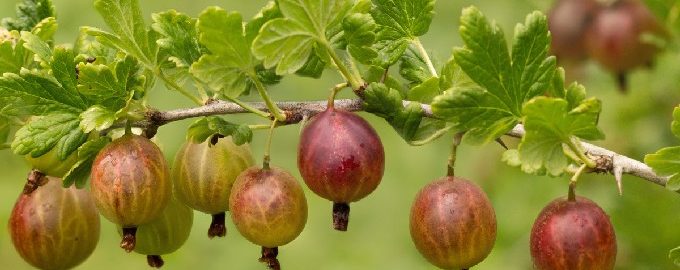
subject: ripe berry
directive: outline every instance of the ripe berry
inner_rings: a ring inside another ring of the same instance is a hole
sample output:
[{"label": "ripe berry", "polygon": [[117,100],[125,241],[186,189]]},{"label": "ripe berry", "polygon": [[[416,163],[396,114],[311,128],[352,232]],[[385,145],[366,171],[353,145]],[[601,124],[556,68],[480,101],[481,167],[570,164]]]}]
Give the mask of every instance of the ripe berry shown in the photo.
[{"label": "ripe berry", "polygon": [[315,116],[303,129],[298,150],[298,167],[305,182],[312,191],[324,198],[334,202],[333,211],[333,222],[335,230],[346,231],[349,217],[349,207],[348,203],[357,201],[365,197],[376,189],[382,178],[384,170],[384,150],[380,139],[375,131],[365,120],[353,113],[335,109],[331,107],[325,111]]},{"label": "ripe berry", "polygon": [[225,211],[229,211],[229,199],[234,181],[241,172],[253,165],[254,161],[248,145],[246,144],[239,146],[235,145],[230,136],[218,140],[216,144],[207,141],[200,144],[186,142],[178,152],[175,159],[172,172],[176,197],[183,203],[196,210],[213,215],[213,221],[208,231],[209,238],[216,236],[222,237],[226,235],[225,218]]},{"label": "ripe berry", "polygon": [[[140,254],[147,255],[147,261],[150,267],[160,268],[164,263],[160,255],[172,253],[181,247],[189,237],[193,221],[193,210],[173,198],[170,201],[167,206],[159,217],[150,223],[141,225],[137,228],[135,252]],[[118,227],[119,234],[123,235],[123,229]]]},{"label": "ripe berry", "polygon": [[586,48],[585,38],[587,31],[600,10],[602,6],[595,0],[557,0],[549,12],[548,17],[548,23],[552,38],[551,43],[551,52],[562,62],[580,62],[586,59],[588,55]]},{"label": "ripe berry", "polygon": [[9,230],[13,245],[22,258],[34,267],[41,269],[67,269],[75,267],[87,259],[94,250],[98,242],[100,231],[100,222],[98,214],[89,192],[83,189],[69,188],[63,188],[61,179],[46,177],[39,173],[34,172],[30,176],[24,193],[20,195],[11,214],[9,221]]},{"label": "ripe berry", "polygon": [[29,155],[24,156],[33,169],[37,170],[46,175],[59,178],[63,177],[71,168],[78,160],[77,151],[73,153],[63,160],[59,159],[57,153],[57,146],[44,155],[37,157],[32,157]]},{"label": "ripe berry", "polygon": [[302,188],[291,174],[286,171],[276,167],[261,168],[257,167],[251,167],[239,175],[233,187],[230,199],[230,209],[232,220],[240,233],[251,242],[263,247],[261,260],[272,269],[280,269],[276,256],[278,252],[277,247],[284,245],[292,241],[301,233],[305,226],[307,218],[307,202]]},{"label": "ripe berry", "polygon": [[658,46],[643,38],[643,34],[650,34],[662,39],[667,37],[666,31],[661,24],[640,0],[618,0],[606,9],[602,10],[593,23],[592,28],[588,33],[587,44],[590,55],[605,68],[617,75],[621,91],[626,89],[626,75],[628,71],[641,66],[651,66],[655,55],[661,50]]},{"label": "ripe berry", "polygon": [[103,216],[114,223],[120,225],[124,228],[124,236],[120,246],[128,252],[133,251],[135,244],[135,231],[137,226],[148,223],[159,217],[171,197],[172,189],[169,177],[169,170],[164,157],[159,148],[147,138],[141,136],[128,134],[112,142],[99,152],[92,165],[91,180],[91,191],[97,207]]},{"label": "ripe berry", "polygon": [[530,245],[531,253],[535,268],[541,270],[603,270],[614,269],[617,250],[615,232],[607,214],[594,202],[584,197],[576,196],[574,200],[569,200],[565,198],[559,198],[553,201],[542,210],[535,222],[531,232]]},{"label": "ripe berry", "polygon": [[462,178],[452,177],[444,177],[425,186],[417,195],[411,210],[410,221],[410,230],[412,239],[420,253],[431,263],[443,269],[467,269],[484,260],[493,248],[496,237],[496,220],[494,211],[490,202],[485,193],[475,184]]}]

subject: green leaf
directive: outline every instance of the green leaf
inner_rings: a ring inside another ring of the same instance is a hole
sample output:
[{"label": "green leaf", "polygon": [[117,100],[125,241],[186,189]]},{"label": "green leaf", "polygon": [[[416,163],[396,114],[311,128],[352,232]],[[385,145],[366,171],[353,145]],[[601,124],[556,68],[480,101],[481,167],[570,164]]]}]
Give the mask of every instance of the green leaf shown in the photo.
[{"label": "green leaf", "polygon": [[677,147],[670,147],[661,149],[655,153],[646,155],[644,161],[648,165],[659,175],[669,176],[670,178],[666,185],[666,188],[673,191],[680,191],[680,147],[676,146]]},{"label": "green leaf", "polygon": [[155,32],[147,30],[139,5],[138,0],[96,0],[94,3],[95,7],[106,23],[112,29],[113,34],[101,30],[96,28],[86,28],[89,34],[97,37],[100,42],[126,52],[138,59],[150,68],[155,66],[158,49]]},{"label": "green leaf", "polygon": [[56,18],[52,17],[48,17],[40,21],[31,31],[31,32],[45,41],[52,41],[55,34],[58,26]]},{"label": "green leaf", "polygon": [[397,36],[407,38],[414,38],[423,35],[428,32],[434,13],[434,0],[378,0],[374,1],[375,7],[372,14],[377,24],[381,25],[378,36]]},{"label": "green leaf", "polygon": [[31,51],[35,54],[36,61],[48,63],[50,62],[52,55],[52,50],[49,44],[41,39],[40,37],[30,32],[21,32],[21,38],[24,42],[24,47]]},{"label": "green leaf", "polygon": [[0,144],[1,144],[5,145],[8,140],[10,134],[11,126],[9,120],[4,118],[0,117]]},{"label": "green leaf", "polygon": [[673,119],[674,119],[671,125],[671,129],[676,138],[680,138],[680,106],[674,108],[673,115]]},{"label": "green leaf", "polygon": [[140,67],[137,61],[130,56],[112,63],[111,66],[82,63],[78,64],[79,74],[79,83],[78,90],[90,103],[99,105],[111,112],[115,112],[125,107],[132,97],[133,91],[144,87],[144,79],[139,75]]},{"label": "green leaf", "polygon": [[86,109],[86,105],[77,93],[75,89],[65,89],[53,78],[41,73],[26,70],[22,70],[21,75],[10,73],[5,73],[0,79],[0,116],[10,117],[38,115],[45,115],[59,112],[77,114]]},{"label": "green leaf", "polygon": [[352,57],[361,63],[366,64],[371,64],[378,54],[371,46],[373,45],[376,39],[375,30],[377,26],[371,15],[362,13],[354,13],[349,15],[343,20],[342,27],[344,31],[344,39],[347,45],[347,49]]},{"label": "green leaf", "polygon": [[411,1],[397,0],[374,0],[375,8],[370,12],[378,26],[377,31],[377,37],[374,48],[378,52],[377,65],[384,67],[394,64],[404,53],[412,40],[428,32],[434,13],[434,0],[415,0]]},{"label": "green leaf", "polygon": [[424,112],[419,102],[411,102],[405,107],[403,106],[401,96],[398,91],[380,83],[372,83],[365,89],[364,106],[366,111],[377,115],[387,120],[388,122],[406,142],[412,145],[423,145],[439,137],[447,132],[452,127],[444,122],[439,120],[424,118]]},{"label": "green leaf", "polygon": [[475,144],[483,144],[492,141],[501,136],[514,127],[519,121],[516,117],[508,111],[501,109],[503,105],[497,98],[484,91],[481,91],[477,88],[459,88],[446,91],[441,95],[434,98],[432,105],[433,113],[438,116],[455,125],[457,130],[462,131],[467,131],[464,137],[464,141]]},{"label": "green leaf", "polygon": [[78,148],[78,160],[70,170],[63,176],[63,183],[64,187],[69,187],[75,184],[77,188],[84,188],[86,185],[90,175],[92,165],[96,156],[110,141],[107,137],[100,137],[100,138],[86,142]]},{"label": "green leaf", "polygon": [[16,5],[16,18],[6,18],[1,21],[0,25],[8,30],[29,31],[41,21],[46,18],[51,17],[56,17],[54,7],[50,0],[25,0]]},{"label": "green leaf", "polygon": [[177,67],[188,67],[199,59],[204,50],[199,43],[198,38],[198,34],[196,28],[196,20],[186,15],[180,13],[174,10],[170,10],[162,13],[157,13],[152,15],[153,22],[152,27],[155,31],[159,33],[162,38],[158,39],[157,43],[162,50],[169,56],[169,60],[176,64]]},{"label": "green leaf", "polygon": [[193,64],[190,71],[195,77],[209,85],[212,89],[230,97],[235,98],[249,91],[253,86],[252,80],[254,76],[256,63],[250,52],[250,44],[246,39],[241,15],[235,11],[230,13],[214,6],[204,11],[200,16],[198,22],[198,27],[200,34],[200,43],[207,47],[211,54],[202,56],[199,61]]},{"label": "green leaf", "polygon": [[101,131],[106,129],[110,127],[114,124],[117,119],[116,111],[111,111],[108,109],[98,105],[96,105],[91,107],[85,111],[80,115],[81,120],[80,127],[84,132],[88,133],[94,130]]},{"label": "green leaf", "polygon": [[513,128],[523,116],[522,107],[525,102],[549,90],[552,86],[555,63],[554,57],[547,57],[550,41],[546,17],[537,12],[527,15],[525,23],[517,26],[511,56],[508,51],[503,33],[496,24],[492,25],[474,6],[464,9],[461,19],[460,34],[467,46],[454,50],[454,59],[460,67],[481,88],[473,87],[446,92],[433,100],[433,113],[441,118],[456,124],[459,130],[466,131],[465,140],[474,143],[488,143]]},{"label": "green leaf", "polygon": [[[316,51],[311,54],[303,66],[294,73],[300,76],[313,78],[317,79],[320,78],[327,65],[327,64],[321,57],[317,55]],[[273,67],[272,71],[273,70],[275,71]]]},{"label": "green leaf", "polygon": [[64,159],[74,151],[87,139],[87,135],[82,132],[79,128],[79,120],[78,116],[70,113],[56,113],[45,116],[35,118],[16,132],[12,147],[15,154],[20,155],[24,155],[29,154],[33,157],[38,157],[46,153],[56,146],[59,158]]},{"label": "green leaf", "polygon": [[407,91],[401,82],[386,72],[384,68],[377,66],[369,66],[369,68],[364,72],[363,77],[367,83],[381,82],[385,84],[389,88],[398,90],[401,96],[405,98]]},{"label": "green leaf", "polygon": [[679,247],[672,249],[669,253],[669,257],[673,262],[676,266],[680,266],[680,247]]},{"label": "green leaf", "polygon": [[62,47],[56,47],[53,52],[50,61],[50,65],[52,72],[52,74],[55,78],[61,85],[62,88],[70,90],[76,90],[78,82],[76,76],[76,64],[74,60],[75,56],[72,50]]},{"label": "green leaf", "polygon": [[377,115],[383,118],[390,118],[402,109],[402,98],[399,91],[388,87],[381,83],[372,83],[364,90],[364,107],[366,111]]},{"label": "green leaf", "polygon": [[16,31],[8,32],[0,29],[0,74],[8,73],[19,73],[23,66],[29,66],[32,60],[30,57],[30,51],[24,48],[23,43],[20,39],[20,34]]},{"label": "green leaf", "polygon": [[327,38],[326,31],[340,23],[352,6],[352,1],[334,0],[281,0],[277,2],[280,10],[284,17],[271,20],[262,26],[259,34],[253,42],[253,53],[258,59],[262,59],[265,67],[270,68],[276,66],[276,73],[281,75],[293,73],[302,68],[313,51],[317,42],[322,47],[328,48],[330,43]]},{"label": "green leaf", "polygon": [[472,88],[477,86],[467,75],[460,67],[456,62],[454,57],[450,58],[442,69],[440,73],[440,89],[445,90],[461,88]]},{"label": "green leaf", "polygon": [[263,25],[269,21],[278,18],[284,17],[275,1],[269,1],[260,11],[260,12],[253,17],[245,26],[246,38],[251,45],[253,41],[259,33]]},{"label": "green leaf", "polygon": [[421,54],[417,53],[414,48],[410,47],[401,58],[401,63],[399,68],[399,72],[402,77],[411,82],[412,86],[414,85],[421,84],[432,77],[427,67],[426,61],[422,58]]},{"label": "green leaf", "polygon": [[432,77],[425,81],[420,84],[413,87],[408,93],[408,100],[415,101],[428,104],[436,97],[441,94],[439,79],[438,77]]},{"label": "green leaf", "polygon": [[524,122],[526,133],[518,147],[523,171],[530,173],[534,173],[544,167],[550,175],[560,175],[569,163],[564,152],[564,146],[570,144],[577,145],[579,140],[574,137],[590,140],[604,139],[604,134],[596,127],[601,107],[601,102],[594,98],[587,99],[574,109],[569,110],[569,103],[563,99],[543,97],[537,97],[526,104],[523,111],[526,116]]},{"label": "green leaf", "polygon": [[195,143],[202,143],[213,136],[218,134],[225,137],[232,136],[232,139],[235,144],[240,145],[252,141],[252,130],[246,125],[240,125],[229,122],[219,117],[211,116],[196,121],[190,126],[187,132],[187,140],[191,140]]}]

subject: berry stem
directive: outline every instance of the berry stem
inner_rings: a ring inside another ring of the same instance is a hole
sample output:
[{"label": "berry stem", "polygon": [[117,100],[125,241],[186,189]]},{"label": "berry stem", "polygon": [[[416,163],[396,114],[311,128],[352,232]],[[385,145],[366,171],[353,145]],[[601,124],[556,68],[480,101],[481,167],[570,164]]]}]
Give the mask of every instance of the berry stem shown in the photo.
[{"label": "berry stem", "polygon": [[137,227],[131,227],[129,228],[123,228],[123,237],[121,241],[120,246],[122,248],[127,252],[129,253],[129,252],[133,251],[136,245],[136,237]]},{"label": "berry stem", "polygon": [[350,208],[349,204],[340,202],[334,202],[333,207],[333,225],[335,230],[342,231],[347,231],[348,224],[349,220]]},{"label": "berry stem", "polygon": [[278,121],[274,120],[271,125],[270,128],[269,133],[265,147],[264,157],[263,160],[263,170],[269,170],[270,168],[269,164],[270,162],[270,158],[271,146],[273,138],[273,133],[276,126],[277,122]]},{"label": "berry stem", "polygon": [[583,150],[579,145],[581,144],[579,142],[578,146],[574,140],[575,139],[569,139],[567,143],[566,144],[569,149],[576,155],[577,155],[579,161],[583,162],[584,164],[590,168],[595,168],[597,165],[594,161],[587,156],[585,154]]},{"label": "berry stem", "polygon": [[455,174],[455,165],[458,146],[460,145],[462,138],[462,137],[464,133],[458,133],[454,135],[454,137],[452,145],[452,149],[448,160],[447,171],[447,176],[454,176]]},{"label": "berry stem", "polygon": [[331,90],[331,92],[328,99],[327,109],[332,109],[334,108],[334,104],[335,98],[338,92],[339,92],[346,87],[350,86],[349,85],[349,84],[345,82],[346,83],[341,83],[334,86]]},{"label": "berry stem", "polygon": [[159,255],[147,255],[147,262],[150,267],[157,268],[161,268],[164,264],[164,262],[161,256]]},{"label": "berry stem", "polygon": [[212,239],[216,236],[218,237],[222,237],[226,236],[227,232],[227,229],[225,223],[225,212],[219,212],[221,213],[213,214],[212,217],[212,221],[209,228],[208,233],[208,237]]},{"label": "berry stem", "polygon": [[268,269],[275,270],[279,270],[281,269],[280,264],[277,258],[278,254],[278,247],[271,248],[263,247],[262,246],[261,253],[261,257],[259,261],[267,265]]},{"label": "berry stem", "polygon": [[579,168],[570,179],[568,195],[568,200],[571,201],[575,201],[575,190],[578,180],[585,170],[587,168],[588,168],[586,164],[582,164]]}]

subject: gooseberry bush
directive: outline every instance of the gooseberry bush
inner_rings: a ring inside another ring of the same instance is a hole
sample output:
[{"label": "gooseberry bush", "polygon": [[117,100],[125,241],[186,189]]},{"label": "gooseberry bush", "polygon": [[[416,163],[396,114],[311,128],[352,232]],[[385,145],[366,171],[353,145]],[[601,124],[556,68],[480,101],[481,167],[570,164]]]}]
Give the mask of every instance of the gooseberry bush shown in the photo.
[{"label": "gooseberry bush", "polygon": [[[651,63],[662,48],[673,48],[675,22],[658,22],[642,2],[630,0],[601,2],[559,0],[549,18],[538,11],[529,13],[510,36],[473,5],[461,10],[459,33],[463,42],[444,63],[437,65],[419,39],[430,30],[435,0],[278,0],[267,3],[253,19],[245,20],[239,12],[209,6],[196,18],[171,10],[144,17],[137,0],[94,0],[94,7],[108,25],[106,29],[83,26],[73,44],[54,44],[57,19],[51,0],[24,0],[17,8],[17,17],[3,19],[0,35],[0,143],[28,161],[33,167],[8,223],[15,248],[28,263],[42,269],[75,267],[92,253],[99,237],[99,214],[118,226],[122,250],[146,255],[149,266],[162,267],[162,255],[178,251],[190,235],[194,209],[212,216],[208,237],[227,237],[226,218],[229,214],[239,234],[260,248],[261,260],[269,269],[281,269],[277,255],[304,230],[308,216],[307,196],[318,196],[333,202],[330,230],[350,231],[350,206],[379,188],[385,169],[385,149],[376,130],[355,112],[364,111],[382,117],[409,145],[420,146],[441,138],[453,141],[449,161],[442,161],[442,175],[419,190],[410,212],[410,232],[415,248],[432,264],[443,269],[470,269],[486,258],[492,250],[497,236],[497,218],[491,201],[478,185],[455,174],[458,147],[462,143],[477,146],[496,142],[507,149],[499,159],[527,174],[570,178],[566,196],[549,203],[535,221],[528,250],[537,269],[615,269],[617,249],[615,230],[605,211],[592,201],[576,194],[578,179],[585,173],[611,173],[619,184],[623,173],[680,191],[680,147],[668,147],[646,156],[644,163],[588,143],[606,137],[597,124],[603,104],[599,98],[589,97],[583,84],[569,82],[557,60],[579,62],[590,57],[617,75],[624,86],[627,71]],[[320,101],[274,101],[267,90],[287,76],[319,78],[325,72],[337,72],[342,79],[328,83],[329,92],[319,90]],[[276,164],[269,151],[277,126],[302,125],[296,160],[302,179]],[[168,162],[153,140],[160,126],[195,117],[173,162]],[[148,93],[156,84],[195,103],[195,107],[163,111],[152,108]],[[268,130],[264,156],[259,164],[248,146],[257,130]],[[234,121],[229,115],[248,113],[262,118],[256,123]],[[680,139],[680,107],[673,112],[672,132]],[[519,145],[509,149],[502,139],[506,136],[519,138]],[[611,34],[613,25],[645,26]],[[336,99],[336,95],[349,88],[355,99]],[[680,248],[670,252],[671,259],[680,263]],[[245,96],[260,96],[261,102],[243,102]],[[574,21],[567,16],[577,10]],[[304,183],[313,194],[305,194]]]}]

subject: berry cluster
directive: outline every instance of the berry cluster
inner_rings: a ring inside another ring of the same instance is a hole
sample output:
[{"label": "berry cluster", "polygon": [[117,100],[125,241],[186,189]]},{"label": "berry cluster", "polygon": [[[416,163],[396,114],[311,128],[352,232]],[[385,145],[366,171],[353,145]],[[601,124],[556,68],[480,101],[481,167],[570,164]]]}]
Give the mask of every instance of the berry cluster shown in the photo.
[{"label": "berry cluster", "polygon": [[552,34],[551,52],[567,67],[577,65],[590,57],[616,76],[620,89],[624,92],[627,86],[626,76],[628,72],[638,67],[651,67],[656,55],[665,44],[665,40],[669,38],[669,34],[641,0],[621,0],[611,1],[607,6],[597,0],[557,0],[549,13],[549,28]]}]

